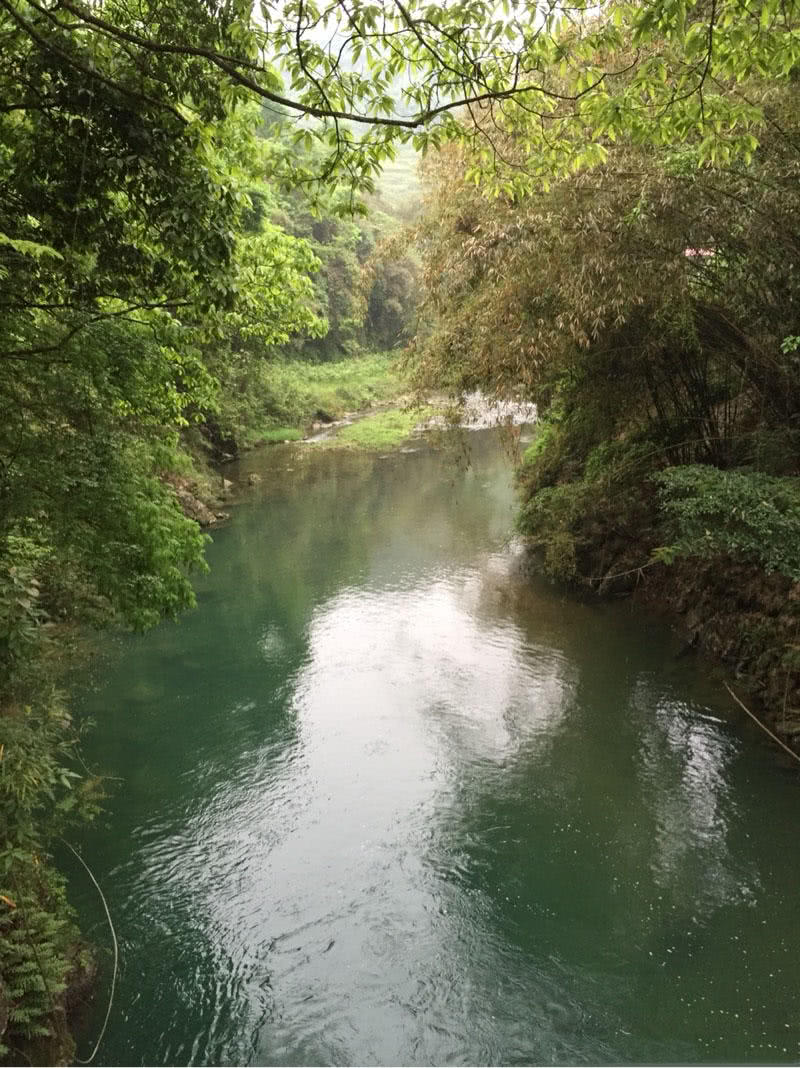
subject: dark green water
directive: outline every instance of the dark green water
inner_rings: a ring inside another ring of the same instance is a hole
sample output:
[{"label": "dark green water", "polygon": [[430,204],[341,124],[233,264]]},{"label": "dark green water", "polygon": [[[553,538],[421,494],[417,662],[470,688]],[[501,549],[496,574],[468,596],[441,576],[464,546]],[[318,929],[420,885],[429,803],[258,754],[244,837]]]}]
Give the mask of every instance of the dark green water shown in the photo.
[{"label": "dark green water", "polygon": [[[510,467],[492,433],[471,434],[472,466],[426,450],[381,459],[328,453],[307,446],[267,450],[247,461],[265,477],[214,538],[197,612],[149,634],[110,642],[79,702],[97,721],[89,759],[119,778],[105,818],[80,842],[107,894],[121,943],[122,963],[114,1009],[99,1064],[470,1064],[796,1061],[800,1053],[800,903],[797,854],[800,796],[797,777],[730,712],[725,694],[700,663],[674,657],[680,644],[663,625],[620,606],[576,602],[545,583],[521,580],[507,545],[514,505]],[[71,891],[90,935],[108,945],[100,904],[76,868]],[[105,1009],[100,996],[80,1049],[90,1050]]]}]

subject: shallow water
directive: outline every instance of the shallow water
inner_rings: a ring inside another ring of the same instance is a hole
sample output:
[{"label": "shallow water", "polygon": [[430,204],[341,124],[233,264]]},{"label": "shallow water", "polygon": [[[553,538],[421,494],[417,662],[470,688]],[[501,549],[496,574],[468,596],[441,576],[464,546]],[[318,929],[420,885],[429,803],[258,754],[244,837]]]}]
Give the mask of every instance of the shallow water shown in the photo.
[{"label": "shallow water", "polygon": [[[700,661],[676,657],[681,642],[663,625],[623,606],[577,601],[545,582],[521,578],[511,534],[514,508],[511,467],[496,434],[479,431],[449,449],[370,457],[292,445],[254,453],[234,475],[262,474],[210,548],[211,574],[199,582],[199,611],[141,637],[109,640],[79,696],[79,710],[96,718],[87,758],[116,777],[107,813],[79,842],[105,890],[121,941],[122,965],[112,1017],[98,1064],[471,1064],[796,1061],[800,1053],[800,896],[797,892],[798,780],[737,716],[720,686]],[[70,893],[92,938],[108,944],[101,906],[74,865]],[[105,1006],[100,995],[78,1051],[86,1056],[100,1027]]]}]

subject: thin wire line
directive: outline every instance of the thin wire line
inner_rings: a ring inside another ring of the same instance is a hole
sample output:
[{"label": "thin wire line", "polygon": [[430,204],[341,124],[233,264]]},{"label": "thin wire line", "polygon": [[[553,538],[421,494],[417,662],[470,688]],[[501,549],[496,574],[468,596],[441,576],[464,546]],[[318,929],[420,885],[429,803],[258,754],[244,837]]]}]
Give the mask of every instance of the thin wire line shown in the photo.
[{"label": "thin wire line", "polygon": [[800,762],[800,756],[787,745],[747,708],[726,682],[723,682],[724,687],[735,701],[755,723],[759,726],[786,752],[797,761]]},{"label": "thin wire line", "polygon": [[113,943],[114,956],[112,978],[107,1009],[101,1031],[94,1048],[89,1058],[85,1060],[76,1057],[77,1064],[87,1065],[92,1062],[97,1053],[105,1033],[113,1004],[118,969],[119,953],[117,938],[111,916],[105,896],[93,873],[76,849],[63,838],[61,840],[80,862],[84,867],[101,898],[111,932]]}]

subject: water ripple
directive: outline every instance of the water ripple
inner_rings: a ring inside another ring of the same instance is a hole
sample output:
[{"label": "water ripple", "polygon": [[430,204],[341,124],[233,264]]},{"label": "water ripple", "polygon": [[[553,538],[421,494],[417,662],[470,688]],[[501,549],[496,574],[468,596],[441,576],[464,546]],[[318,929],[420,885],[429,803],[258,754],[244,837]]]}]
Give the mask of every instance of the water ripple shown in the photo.
[{"label": "water ripple", "polygon": [[[506,546],[514,491],[489,437],[470,434],[471,466],[462,468],[425,450],[388,462],[307,451],[293,473],[281,471],[216,539],[199,613],[131,642],[106,687],[86,701],[100,722],[92,759],[125,780],[103,824],[85,842],[110,901],[123,950],[117,1009],[102,1051],[106,1064],[552,1064],[797,1060],[800,974],[791,934],[800,922],[794,885],[798,791],[740,742],[700,671],[673,658],[668,631],[618,607],[577,601],[545,583],[521,579],[514,546]],[[78,900],[86,929],[104,936],[97,901]]]}]

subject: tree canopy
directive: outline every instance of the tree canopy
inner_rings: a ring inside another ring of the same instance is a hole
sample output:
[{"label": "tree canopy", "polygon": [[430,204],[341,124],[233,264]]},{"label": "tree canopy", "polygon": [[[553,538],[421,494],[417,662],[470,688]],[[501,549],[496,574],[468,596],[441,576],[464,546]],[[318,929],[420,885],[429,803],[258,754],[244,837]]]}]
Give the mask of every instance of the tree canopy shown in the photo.
[{"label": "tree canopy", "polygon": [[[800,55],[796,5],[775,0],[656,0],[644,3],[537,0],[465,0],[437,5],[418,0],[282,0],[224,0],[170,0],[134,5],[118,0],[99,6],[74,0],[0,0],[0,28],[9,72],[49,71],[73,114],[81,93],[105,94],[124,120],[116,127],[135,154],[144,147],[152,120],[174,133],[220,118],[244,97],[258,96],[281,121],[302,120],[295,137],[327,146],[322,166],[311,169],[293,155],[272,160],[275,171],[291,182],[309,183],[334,176],[358,189],[370,189],[380,166],[398,141],[412,139],[418,150],[479,133],[488,154],[478,162],[482,173],[503,163],[494,135],[514,126],[537,153],[542,168],[561,170],[603,158],[602,137],[624,134],[653,142],[696,141],[701,159],[753,151],[759,99],[727,92],[730,85],[757,77],[786,78]],[[6,94],[6,114],[43,105],[42,80],[24,76]],[[504,175],[498,189],[522,181],[513,171]]]}]

